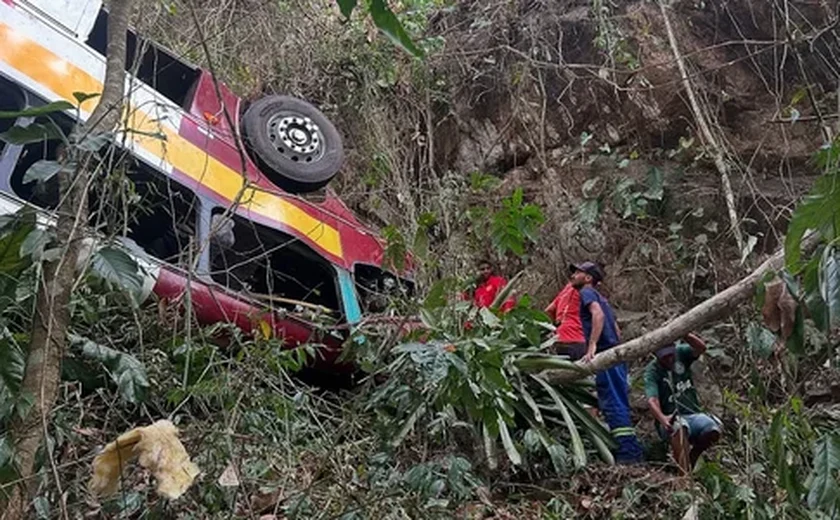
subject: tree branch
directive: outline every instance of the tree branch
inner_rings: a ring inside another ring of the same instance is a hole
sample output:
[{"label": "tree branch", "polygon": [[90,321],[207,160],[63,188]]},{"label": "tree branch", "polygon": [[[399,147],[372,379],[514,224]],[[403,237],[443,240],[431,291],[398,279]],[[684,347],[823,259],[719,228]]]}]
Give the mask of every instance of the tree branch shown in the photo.
[{"label": "tree branch", "polygon": [[[694,307],[687,312],[673,319],[661,327],[639,337],[596,355],[591,362],[577,362],[582,371],[563,370],[547,371],[545,375],[546,379],[555,384],[567,383],[609,368],[621,363],[639,359],[680,338],[751,299],[757,286],[766,275],[780,270],[784,265],[784,250],[782,249],[768,259],[749,275],[730,287]],[[812,234],[802,242],[803,253],[811,253],[819,242],[818,234]]]}]

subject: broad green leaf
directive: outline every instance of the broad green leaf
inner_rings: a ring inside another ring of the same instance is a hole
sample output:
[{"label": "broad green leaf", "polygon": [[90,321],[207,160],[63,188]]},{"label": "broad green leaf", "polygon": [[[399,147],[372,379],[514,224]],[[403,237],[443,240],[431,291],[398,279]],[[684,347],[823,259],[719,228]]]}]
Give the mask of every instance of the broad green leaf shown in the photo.
[{"label": "broad green leaf", "polygon": [[772,420],[769,435],[769,443],[771,458],[771,463],[776,471],[778,480],[783,488],[787,491],[790,498],[798,501],[802,492],[795,465],[792,467],[788,462],[789,452],[787,445],[788,430],[786,425],[787,421],[787,413],[785,408],[776,412]]},{"label": "broad green leaf", "polygon": [[341,14],[345,17],[349,19],[351,15],[357,4],[357,0],[336,0],[340,9]]},{"label": "broad green leaf", "polygon": [[595,446],[601,458],[606,464],[611,465],[615,465],[615,460],[614,456],[607,443],[598,435],[594,432],[590,430],[589,432],[590,438]]},{"label": "broad green leaf", "polygon": [[421,260],[425,261],[428,257],[429,251],[429,243],[428,232],[422,227],[416,231],[412,248],[412,252]]},{"label": "broad green leaf", "polygon": [[765,359],[768,359],[772,353],[774,345],[776,341],[776,336],[772,332],[755,322],[751,322],[748,326],[746,332],[747,344],[753,352]]},{"label": "broad green leaf", "polygon": [[506,423],[501,415],[497,413],[497,422],[502,442],[510,461],[515,465],[521,465],[522,462],[521,457],[512,440]]},{"label": "broad green leaf", "polygon": [[0,119],[16,118],[23,117],[35,117],[73,109],[75,108],[71,103],[62,100],[37,107],[33,107],[18,111],[0,111]]},{"label": "broad green leaf", "polygon": [[497,327],[501,322],[498,317],[495,316],[492,311],[487,308],[482,307],[479,311],[480,316],[482,319],[483,323],[489,327]]},{"label": "broad green leaf", "polygon": [[391,10],[388,6],[385,0],[370,0],[370,13],[376,27],[381,31],[393,42],[398,46],[416,57],[423,57],[423,51],[416,46],[405,30],[395,14]]},{"label": "broad green leaf", "polygon": [[818,230],[826,240],[833,240],[835,236],[835,230],[840,230],[840,176],[835,171],[823,175],[816,180],[810,193],[798,204],[790,221],[785,239],[785,257],[787,269],[795,274],[801,267],[801,242],[806,232],[810,229]]},{"label": "broad green leaf", "polygon": [[810,508],[819,510],[833,516],[840,510],[840,487],[837,475],[840,470],[840,436],[831,433],[823,436],[816,444],[814,450],[813,467],[809,482],[808,504]]},{"label": "broad green leaf", "polygon": [[804,353],[805,349],[805,338],[804,315],[802,308],[802,306],[797,306],[795,313],[795,318],[793,330],[791,336],[786,341],[786,348],[792,353],[796,355],[800,355]]},{"label": "broad green leaf", "polygon": [[649,169],[647,177],[647,189],[643,196],[648,199],[652,200],[661,201],[664,196],[664,176],[661,170],[655,166]]},{"label": "broad green leaf", "polygon": [[554,369],[563,370],[572,370],[580,372],[586,372],[583,368],[574,362],[570,361],[566,356],[542,354],[533,354],[520,357],[513,362],[515,366],[525,372],[537,372]]},{"label": "broad green leaf", "polygon": [[121,397],[129,403],[136,403],[143,400],[149,385],[145,367],[142,362],[129,354],[121,352],[80,337],[72,336],[71,340],[76,345],[81,344],[81,353],[84,358],[101,363],[109,370],[112,380],[117,384]]},{"label": "broad green leaf", "polygon": [[143,285],[143,280],[138,265],[127,253],[120,249],[113,247],[105,247],[97,251],[93,257],[92,266],[92,271],[107,282],[115,284],[133,292],[141,292]]},{"label": "broad green leaf", "polygon": [[758,238],[753,235],[747,235],[746,241],[743,245],[743,248],[741,252],[741,256],[740,263],[743,264],[752,252],[757,244]]},{"label": "broad green leaf", "polygon": [[486,423],[482,422],[482,434],[485,453],[487,460],[488,466],[491,470],[495,470],[498,466],[498,462],[495,449],[495,440],[491,435]]},{"label": "broad green leaf", "polygon": [[[6,419],[11,412],[19,392],[21,383],[23,379],[25,366],[25,360],[23,352],[16,343],[7,337],[0,340],[0,421]],[[5,464],[0,460],[0,466]]]},{"label": "broad green leaf", "polygon": [[583,468],[586,464],[586,453],[578,430],[563,400],[556,390],[549,384],[541,378],[533,375],[531,377],[541,386],[545,389],[556,405],[560,412],[566,425],[572,440],[572,450],[574,463],[577,468]]},{"label": "broad green leaf", "polygon": [[21,249],[26,239],[35,228],[35,214],[31,211],[26,211],[15,214],[9,222],[11,225],[0,230],[0,278],[15,280],[29,264],[28,258],[22,258]]},{"label": "broad green leaf", "polygon": [[[5,433],[2,435],[0,435],[0,467],[4,466],[12,459],[13,453],[13,447],[7,435]],[[0,483],[2,483],[1,479]]]},{"label": "broad green leaf", "polygon": [[418,418],[425,412],[426,408],[425,403],[421,402],[410,415],[402,426],[400,430],[391,442],[391,447],[397,447],[401,444],[405,437],[413,428]]},{"label": "broad green leaf", "polygon": [[22,180],[24,184],[35,182],[43,182],[47,181],[60,172],[71,173],[75,172],[77,166],[75,162],[65,163],[61,163],[57,161],[49,160],[39,160],[29,167],[25,173]]},{"label": "broad green leaf", "polygon": [[38,123],[33,123],[25,127],[19,126],[15,126],[4,132],[0,133],[0,140],[1,140],[13,145],[23,145],[57,139],[62,139],[63,137],[59,130],[53,126],[50,126]]},{"label": "broad green leaf", "polygon": [[52,238],[51,234],[47,230],[35,228],[31,231],[21,245],[20,254],[21,257],[32,257],[33,260],[37,260],[41,259],[46,248]]},{"label": "broad green leaf", "polygon": [[531,394],[526,389],[525,385],[520,385],[518,389],[521,396],[523,400],[527,405],[530,409],[533,414],[534,419],[539,425],[544,425],[544,421],[542,415],[536,402]]},{"label": "broad green leaf", "polygon": [[[558,396],[562,399],[570,413],[583,425],[590,434],[598,438],[608,449],[617,447],[615,440],[603,424],[595,418],[586,410],[581,405],[574,397],[569,389],[565,389],[563,393],[558,392]],[[587,392],[586,397],[592,397]],[[597,401],[590,404],[596,405]]]},{"label": "broad green leaf", "polygon": [[836,326],[840,321],[840,253],[833,247],[828,247],[824,250],[819,268],[820,294],[827,307],[828,313],[828,321],[829,327]]},{"label": "broad green leaf", "polygon": [[110,132],[103,132],[94,134],[88,133],[82,136],[80,140],[74,143],[75,147],[86,152],[96,152],[109,143],[114,135]]}]

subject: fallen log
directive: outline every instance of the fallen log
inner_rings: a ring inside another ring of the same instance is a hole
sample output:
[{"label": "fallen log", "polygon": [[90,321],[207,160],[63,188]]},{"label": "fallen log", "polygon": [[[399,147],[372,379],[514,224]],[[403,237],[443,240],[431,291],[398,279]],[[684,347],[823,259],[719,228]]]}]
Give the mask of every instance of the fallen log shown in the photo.
[{"label": "fallen log", "polygon": [[[543,372],[543,376],[549,381],[556,384],[568,383],[606,369],[621,363],[639,359],[678,339],[708,323],[752,298],[759,283],[766,275],[780,270],[784,265],[784,250],[780,250],[764,262],[750,274],[735,284],[694,307],[685,313],[671,320],[661,327],[596,355],[590,362],[578,361],[581,370],[555,370]],[[803,253],[810,253],[817,245],[819,241],[817,234],[812,234],[801,242]]]}]

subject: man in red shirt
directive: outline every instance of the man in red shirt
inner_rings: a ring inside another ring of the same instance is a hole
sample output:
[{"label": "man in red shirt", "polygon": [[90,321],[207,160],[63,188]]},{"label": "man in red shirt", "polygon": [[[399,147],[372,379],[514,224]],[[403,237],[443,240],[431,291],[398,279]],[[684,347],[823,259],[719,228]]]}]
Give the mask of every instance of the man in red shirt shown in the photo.
[{"label": "man in red shirt", "polygon": [[[495,300],[499,292],[507,285],[507,281],[504,277],[494,274],[493,268],[490,262],[485,260],[478,263],[479,273],[477,281],[477,285],[473,292],[473,303],[479,308],[491,306]],[[500,310],[505,313],[515,306],[515,300],[511,297],[500,305]]]},{"label": "man in red shirt", "polygon": [[555,320],[557,327],[555,332],[557,339],[556,347],[559,354],[569,355],[572,360],[577,360],[583,357],[586,351],[586,343],[580,315],[580,295],[578,289],[568,282],[544,311]]}]

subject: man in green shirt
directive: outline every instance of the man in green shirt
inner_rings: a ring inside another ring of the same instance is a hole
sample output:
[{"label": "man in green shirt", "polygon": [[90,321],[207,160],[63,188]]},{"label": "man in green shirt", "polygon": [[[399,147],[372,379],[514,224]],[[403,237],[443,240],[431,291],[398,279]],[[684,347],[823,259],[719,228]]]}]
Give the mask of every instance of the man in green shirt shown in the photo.
[{"label": "man in green shirt", "polygon": [[663,347],[656,352],[656,358],[647,365],[644,376],[645,390],[649,407],[656,421],[657,431],[664,440],[670,440],[675,457],[683,472],[688,473],[702,453],[719,440],[722,429],[720,421],[716,417],[702,412],[692,377],[691,366],[706,350],[705,342],[695,334],[688,334],[681,342]]}]

